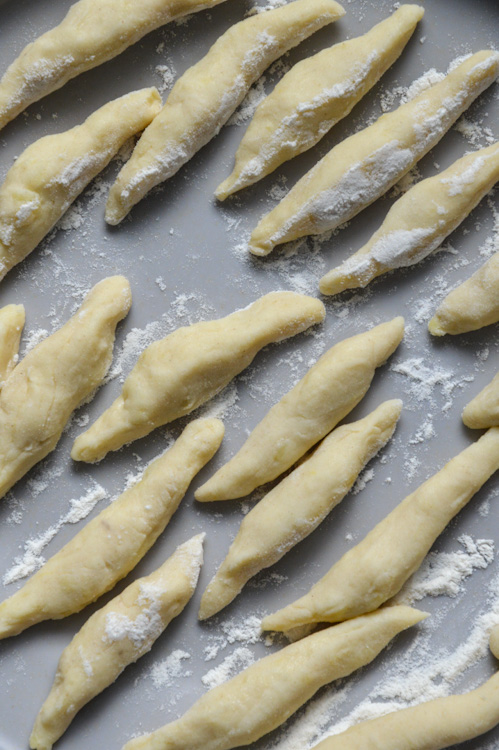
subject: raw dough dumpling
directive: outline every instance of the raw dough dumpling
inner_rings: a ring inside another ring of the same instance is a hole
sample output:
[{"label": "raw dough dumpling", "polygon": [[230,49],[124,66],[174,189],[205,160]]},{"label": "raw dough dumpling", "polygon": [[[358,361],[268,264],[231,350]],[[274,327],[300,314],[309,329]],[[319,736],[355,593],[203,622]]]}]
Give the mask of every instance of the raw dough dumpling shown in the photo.
[{"label": "raw dough dumpling", "polygon": [[447,295],[436,311],[428,327],[431,334],[438,336],[442,336],[446,334],[458,334],[476,330],[494,323],[499,322],[499,252],[493,255],[484,265],[467,280]]},{"label": "raw dough dumpling", "polygon": [[378,24],[365,35],[338,44],[298,63],[288,72],[258,107],[236,153],[234,172],[216,189],[216,198],[222,200],[237,191],[256,182],[276,169],[283,163],[315,145],[338,121],[347,116],[354,106],[376,83],[399,56],[424,13],[424,9],[416,5],[403,5],[388,18]]},{"label": "raw dough dumpling", "polygon": [[255,488],[276,478],[289,468],[313,446],[333,429],[362,399],[370,386],[376,369],[388,359],[398,346],[404,334],[404,321],[401,316],[368,331],[342,341],[327,351],[297,384],[275,405],[255,428],[238,453],[195,492],[196,499],[203,502],[239,498],[251,493]]},{"label": "raw dough dumpling", "polygon": [[[497,673],[480,687],[467,693],[440,698],[412,707],[396,711],[376,719],[362,722],[337,735],[328,737],[311,750],[443,750],[479,736],[489,731],[499,723],[499,673]],[[491,648],[495,656],[499,659],[499,652],[493,648],[493,638],[491,635]]]},{"label": "raw dough dumpling", "polygon": [[438,472],[407,497],[358,544],[348,551],[310,591],[298,600],[263,620],[261,629],[284,631],[310,623],[337,622],[374,610],[396,594],[412,574],[418,569],[427,553],[448,524],[499,467],[499,428],[493,428],[450,461]]},{"label": "raw dough dumpling", "polygon": [[90,291],[77,313],[59,330],[33,348],[13,370],[3,384],[0,394],[0,498],[25,474],[54,449],[71,414],[101,383],[111,363],[117,323],[125,317],[131,305],[130,285],[123,276],[114,276],[103,280]]},{"label": "raw dough dumpling", "polygon": [[334,295],[346,289],[364,287],[373,279],[391,270],[416,264],[438,247],[444,240],[468,215],[499,179],[499,142],[491,146],[464,156],[443,172],[433,177],[423,180],[411,188],[392,206],[380,228],[363,247],[338,267],[326,274],[320,281],[320,290],[323,294]]},{"label": "raw dough dumpling", "polygon": [[396,606],[325,629],[261,659],[230,680],[206,693],[179,719],[151,733],[129,741],[123,750],[227,750],[254,742],[283,723],[323,685],[350,674],[373,660],[395,635],[419,622],[426,617],[425,613],[405,606]]},{"label": "raw dough dumpling", "polygon": [[49,750],[66,730],[80,709],[115,681],[125,668],[150,651],[154,643],[171,621],[182,612],[194,592],[203,560],[203,534],[199,534],[177,548],[173,555],[155,572],[132,583],[121,594],[91,616],[64,650],[60,658],[53,686],[38,715],[30,739],[30,747],[34,750]]},{"label": "raw dough dumpling", "polygon": [[490,383],[476,396],[466,405],[463,411],[462,416],[463,421],[466,426],[473,429],[483,429],[499,425],[499,373],[497,373]]},{"label": "raw dough dumpling", "polygon": [[67,544],[58,552],[13,595],[0,604],[0,638],[16,635],[32,625],[50,619],[59,619],[79,611],[108,591],[134,568],[161,534],[183,498],[192,479],[212,457],[220,445],[224,430],[223,425],[218,419],[203,419],[190,423],[172,447],[147,467],[140,482],[134,485],[95,517]]},{"label": "raw dough dumpling", "polygon": [[499,53],[488,49],[474,54],[448,73],[446,77],[394,111],[383,115],[372,125],[356,133],[338,144],[294,186],[282,201],[268,214],[264,216],[251,235],[249,249],[255,255],[268,255],[276,245],[311,234],[317,234],[333,229],[348,220],[385,193],[435,145],[464,111],[496,78],[499,72]]},{"label": "raw dough dumpling", "polygon": [[250,87],[273,61],[316,31],[344,15],[344,10],[335,0],[295,0],[287,5],[251,16],[229,28],[215,43],[204,58],[185,72],[175,83],[160,114],[143,134],[127,164],[123,167],[110,191],[106,209],[106,222],[117,225],[137,203],[155,186],[174,175],[197,151],[215,136],[244,98]]},{"label": "raw dough dumpling", "polygon": [[21,336],[25,321],[25,311],[23,305],[10,304],[0,309],[0,389],[16,365],[18,360],[18,354]]},{"label": "raw dough dumpling", "polygon": [[27,46],[7,70],[0,82],[0,129],[31,104],[63,86],[70,79],[113,58],[151,31],[177,18],[217,4],[223,0],[143,0],[131,2],[127,0],[81,0],[72,6],[62,22]]},{"label": "raw dough dumpling", "polygon": [[154,429],[191,412],[219,392],[238,374],[249,365],[262,347],[301,332],[324,319],[325,309],[320,300],[291,292],[275,292],[261,297],[245,309],[237,311],[222,319],[199,323],[178,329],[163,339],[155,342],[144,350],[125,382],[121,394],[91,427],[76,439],[71,454],[73,459],[92,463],[102,459],[107,453],[148,434]]},{"label": "raw dough dumpling", "polygon": [[225,559],[204,593],[200,603],[199,619],[206,619],[219,611],[232,601],[249,579],[263,569],[277,562],[293,547],[312,532],[347,494],[365,465],[391,438],[401,411],[402,403],[399,399],[384,403],[362,420],[339,427],[326,438],[312,455],[268,493],[245,517]]},{"label": "raw dough dumpling", "polygon": [[108,103],[89,116],[84,123],[65,132],[43,137],[28,147],[18,158],[8,172],[0,191],[0,280],[15,265],[20,262],[34,249],[61,217],[70,205],[89,183],[110,161],[113,156],[130,137],[145,128],[161,109],[161,100],[156,88],[148,88],[131,93]]}]

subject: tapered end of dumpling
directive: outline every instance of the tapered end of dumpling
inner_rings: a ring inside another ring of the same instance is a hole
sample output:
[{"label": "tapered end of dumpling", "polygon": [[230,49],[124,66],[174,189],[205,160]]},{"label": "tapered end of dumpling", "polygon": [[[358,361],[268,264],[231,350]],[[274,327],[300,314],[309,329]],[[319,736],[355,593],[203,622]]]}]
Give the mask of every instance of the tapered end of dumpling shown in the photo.
[{"label": "tapered end of dumpling", "polygon": [[444,326],[437,313],[430,321],[428,325],[428,330],[431,335],[440,337],[446,335],[447,331]]},{"label": "tapered end of dumpling", "polygon": [[319,289],[322,294],[330,296],[338,294],[345,290],[358,288],[361,285],[353,278],[346,274],[342,270],[342,266],[333,269],[322,277],[319,282]]},{"label": "tapered end of dumpling", "polygon": [[223,201],[229,196],[239,189],[235,186],[235,176],[234,171],[231,175],[218,186],[215,192],[215,196],[219,201]]},{"label": "tapered end of dumpling", "polygon": [[236,579],[228,577],[219,572],[213,578],[206,589],[201,600],[198,616],[199,620],[205,620],[219,612],[231,602],[238,595],[242,588],[244,582],[240,584]]},{"label": "tapered end of dumpling", "polygon": [[73,460],[89,463],[94,463],[103,459],[108,452],[117,450],[127,443],[140,436],[130,423],[127,410],[125,408],[123,396],[119,396],[115,401],[94,423],[90,428],[76,438],[71,451],[71,456]]}]

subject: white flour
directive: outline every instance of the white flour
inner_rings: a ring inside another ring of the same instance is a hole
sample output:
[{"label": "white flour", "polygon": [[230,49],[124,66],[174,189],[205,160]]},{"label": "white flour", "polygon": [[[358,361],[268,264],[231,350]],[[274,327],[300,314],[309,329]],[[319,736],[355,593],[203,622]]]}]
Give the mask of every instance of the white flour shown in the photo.
[{"label": "white flour", "polygon": [[108,493],[98,484],[94,482],[92,487],[86,494],[79,498],[70,500],[70,507],[67,513],[60,518],[58,522],[35,537],[29,538],[24,544],[24,553],[15,559],[12,565],[5,573],[3,577],[3,584],[7,585],[30,575],[42,566],[46,560],[41,553],[57,534],[64,525],[77,523],[87,517],[94,508],[98,502],[108,497]]}]

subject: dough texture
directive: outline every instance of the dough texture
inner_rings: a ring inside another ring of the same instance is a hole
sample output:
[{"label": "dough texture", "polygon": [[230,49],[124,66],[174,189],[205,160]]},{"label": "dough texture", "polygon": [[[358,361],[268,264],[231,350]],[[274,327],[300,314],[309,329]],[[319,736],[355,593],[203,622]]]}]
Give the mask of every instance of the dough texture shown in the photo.
[{"label": "dough texture", "polygon": [[479,736],[489,731],[499,723],[499,674],[495,674],[483,686],[462,695],[455,695],[437,699],[412,707],[390,713],[380,718],[363,722],[354,726],[342,733],[327,738],[314,747],[313,750],[443,750]]},{"label": "dough texture", "polygon": [[344,15],[343,7],[333,0],[295,0],[282,7],[256,14],[234,25],[219,38],[204,57],[182,75],[174,85],[160,114],[143,134],[127,164],[123,167],[110,191],[106,211],[106,222],[117,225],[137,203],[155,186],[174,175],[197,151],[215,136],[244,98],[250,87],[273,61],[316,31]]},{"label": "dough texture", "polygon": [[248,366],[262,347],[301,332],[324,319],[325,311],[321,302],[314,298],[290,292],[275,292],[262,297],[246,308],[219,320],[204,322],[181,328],[146,348],[124,383],[122,393],[91,427],[76,439],[71,454],[74,459],[89,462],[101,460],[108,451],[116,450],[125,444],[148,434],[156,428],[191,412],[219,392],[239,373]]},{"label": "dough texture", "polygon": [[320,291],[324,294],[334,295],[346,289],[364,287],[373,279],[393,269],[412,265],[422,260],[440,245],[444,240],[468,215],[499,179],[499,142],[489,147],[467,154],[442,173],[419,182],[409,190],[392,206],[380,228],[363,247],[342,264],[325,275],[320,281]]},{"label": "dough texture", "polygon": [[129,741],[123,750],[226,750],[253,742],[283,723],[323,685],[350,674],[373,660],[395,635],[425,618],[426,614],[402,605],[385,609],[318,632],[261,659],[227,682],[207,692],[179,719],[149,734]]},{"label": "dough texture", "polygon": [[196,491],[195,496],[198,501],[217,501],[242,497],[252,492],[255,488],[276,478],[289,468],[313,446],[334,428],[360,401],[368,390],[377,367],[383,364],[396,349],[404,334],[404,321],[401,316],[368,331],[340,342],[326,352],[297,384],[275,405],[255,428],[237,454]]},{"label": "dough texture", "polygon": [[136,580],[119,595],[90,617],[63,652],[60,658],[53,686],[36,719],[30,742],[31,750],[49,750],[66,730],[80,709],[112,683],[126,667],[150,651],[154,643],[171,621],[182,612],[194,592],[203,560],[203,533],[181,545],[163,565],[149,576]]},{"label": "dough texture", "polygon": [[25,47],[17,59],[10,65],[0,82],[0,129],[32,103],[60,88],[70,79],[115,57],[151,31],[177,18],[217,4],[222,0],[146,0],[81,0],[72,6],[62,22]]},{"label": "dough texture", "polygon": [[63,327],[32,349],[7,377],[0,392],[0,498],[25,474],[54,449],[71,414],[101,383],[111,363],[116,324],[126,316],[131,304],[130,283],[122,276],[114,276],[103,280],[90,291],[79,310]]},{"label": "dough texture", "polygon": [[421,6],[404,4],[389,17],[371,29],[367,34],[338,44],[298,63],[284,76],[271,93],[259,105],[236,153],[233,173],[216,189],[216,198],[222,200],[237,191],[258,181],[278,168],[281,164],[314,146],[338,121],[347,116],[354,106],[375,84],[400,55],[425,11]]},{"label": "dough texture", "polygon": [[274,488],[246,515],[225,559],[204,593],[200,605],[199,618],[203,620],[215,614],[232,601],[249,579],[263,569],[277,562],[293,547],[312,532],[347,494],[365,465],[391,438],[401,411],[402,403],[399,399],[384,403],[362,420],[342,426],[333,431],[305,461]]},{"label": "dough texture", "polygon": [[459,334],[475,330],[499,322],[499,252],[491,257],[484,265],[467,280],[447,295],[436,311],[428,327],[431,334],[438,336],[442,336],[446,334]]},{"label": "dough texture", "polygon": [[0,604],[0,638],[16,635],[32,625],[50,619],[59,619],[79,611],[108,591],[134,568],[161,534],[180,503],[192,479],[217,451],[223,436],[223,424],[217,419],[195,420],[187,426],[174,445],[147,468],[140,482],[134,485],[95,517],[67,544],[58,552],[12,596]]},{"label": "dough texture", "polygon": [[486,387],[466,405],[463,411],[462,416],[463,421],[466,426],[473,429],[483,429],[499,425],[499,372]]},{"label": "dough texture", "polygon": [[0,390],[16,365],[18,360],[18,354],[21,336],[25,321],[25,310],[23,305],[10,304],[0,309]]},{"label": "dough texture", "polygon": [[28,147],[18,158],[8,172],[0,191],[0,280],[15,265],[20,262],[35,248],[94,177],[108,164],[113,156],[130,137],[146,127],[161,109],[161,100],[156,88],[148,88],[131,93],[108,103],[89,116],[84,123],[65,132],[43,137]]},{"label": "dough texture", "polygon": [[407,497],[358,544],[348,551],[310,591],[298,600],[263,620],[261,629],[287,631],[295,627],[312,623],[341,621],[374,610],[396,594],[407,580],[419,567],[430,548],[451,520],[499,467],[499,428],[493,428],[446,464],[442,469]]},{"label": "dough texture", "polygon": [[499,53],[488,49],[474,54],[448,73],[446,77],[394,111],[383,115],[372,125],[356,133],[338,144],[306,174],[302,177],[279,204],[262,219],[251,235],[249,249],[255,255],[268,255],[276,245],[311,234],[317,234],[333,229],[348,220],[385,193],[435,145],[464,111],[496,78],[499,72]]}]

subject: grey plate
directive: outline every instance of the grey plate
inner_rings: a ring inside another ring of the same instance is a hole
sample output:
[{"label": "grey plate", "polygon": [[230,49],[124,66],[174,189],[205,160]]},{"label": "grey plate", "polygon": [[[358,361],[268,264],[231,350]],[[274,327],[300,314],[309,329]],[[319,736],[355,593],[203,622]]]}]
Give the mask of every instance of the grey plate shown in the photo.
[{"label": "grey plate", "polygon": [[[457,254],[440,252],[416,267],[386,277],[364,292],[327,301],[328,319],[318,331],[266,349],[224,395],[226,439],[214,462],[192,483],[195,488],[234,452],[271,405],[294,384],[320,352],[343,338],[401,313],[408,321],[408,334],[390,364],[379,371],[368,394],[348,420],[363,416],[387,397],[402,396],[406,405],[394,441],[369,465],[375,473],[363,491],[348,497],[315,532],[268,573],[258,577],[228,609],[202,626],[195,621],[200,595],[224,555],[241,519],[244,503],[195,506],[192,488],[161,539],[129,578],[115,587],[114,595],[136,576],[152,571],[183,541],[200,530],[206,530],[205,563],[198,590],[183,614],[172,623],[147,656],[127,670],[112,687],[82,710],[58,745],[63,750],[103,747],[118,750],[131,735],[151,730],[179,716],[205,689],[200,677],[232,654],[263,656],[270,648],[262,641],[248,644],[236,639],[234,626],[285,604],[304,592],[349,548],[409,492],[477,437],[459,420],[462,408],[496,373],[499,340],[496,326],[450,340],[431,340],[425,326],[444,290],[466,277],[485,260],[478,251],[493,233],[493,198],[481,204],[448,241]],[[273,289],[288,288],[316,294],[316,281],[324,271],[362,245],[384,217],[394,196],[380,200],[323,245],[305,243],[292,257],[281,250],[263,262],[252,260],[238,247],[283,186],[291,185],[335,143],[381,113],[380,96],[398,85],[405,86],[432,66],[443,71],[455,56],[498,44],[499,10],[496,0],[426,0],[426,16],[399,61],[348,118],[313,149],[251,189],[217,207],[212,191],[231,170],[233,155],[246,125],[228,126],[173,179],[147,197],[118,229],[107,228],[102,217],[107,190],[120,165],[115,160],[78,202],[69,229],[57,231],[2,283],[0,304],[24,302],[27,312],[26,335],[59,327],[71,314],[84,291],[107,274],[124,273],[132,283],[134,307],[119,329],[116,353],[132,328],[143,329],[153,321],[162,321],[152,332],[156,337],[188,322],[222,316]],[[389,651],[351,680],[322,690],[311,714],[304,711],[257,745],[286,747],[287,737],[296,736],[296,748],[311,744],[324,727],[348,715],[367,696],[385,702],[402,669],[404,685],[415,684],[417,669],[436,663],[432,686],[447,681],[451,693],[475,686],[495,669],[494,659],[485,653],[470,670],[458,669],[454,678],[443,676],[437,666],[469,640],[474,626],[495,603],[496,562],[468,577],[456,597],[425,598],[421,606],[434,614],[427,625],[399,637]],[[1,178],[17,154],[38,137],[70,128],[108,100],[137,88],[162,82],[156,66],[167,65],[178,75],[199,58],[230,24],[243,18],[250,2],[230,0],[212,11],[193,16],[187,23],[156,31],[116,59],[80,77],[29,109],[0,133]],[[70,499],[82,496],[97,482],[113,497],[123,489],[125,478],[163,450],[167,440],[178,435],[182,425],[159,431],[94,466],[73,465],[68,457],[72,441],[81,429],[74,420],[54,453],[17,485],[0,508],[1,574],[10,567],[28,539],[40,535],[67,511]],[[78,615],[35,627],[20,636],[0,643],[0,750],[25,749],[34,719],[50,687],[60,653],[95,607]],[[62,19],[71,0],[0,0],[1,70],[32,39]],[[442,535],[435,547],[438,553],[461,551],[460,536],[498,540],[496,501],[499,477],[492,479]],[[394,9],[391,1],[345,0],[346,17],[288,54],[284,63],[292,63],[332,43],[364,32]],[[430,176],[472,147],[453,129],[420,165],[422,175]],[[470,117],[499,135],[497,85],[471,107]],[[415,357],[440,380],[417,395],[414,381],[390,368]],[[175,679],[157,690],[150,669],[178,649],[187,654]],[[114,378],[76,416],[92,420],[118,395],[121,380]],[[41,554],[50,556],[79,530],[65,525]],[[465,744],[466,748],[499,747],[499,728],[486,737]],[[419,443],[418,432],[430,418],[435,435]],[[280,74],[266,75],[265,88],[269,91]],[[2,588],[0,599],[9,596],[20,583]],[[123,359],[125,375],[135,361],[130,356]]]}]

